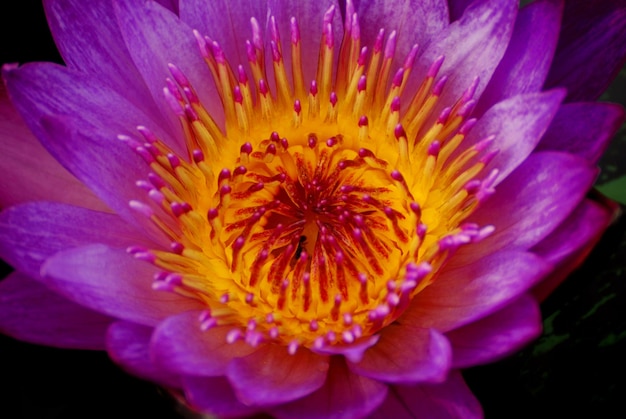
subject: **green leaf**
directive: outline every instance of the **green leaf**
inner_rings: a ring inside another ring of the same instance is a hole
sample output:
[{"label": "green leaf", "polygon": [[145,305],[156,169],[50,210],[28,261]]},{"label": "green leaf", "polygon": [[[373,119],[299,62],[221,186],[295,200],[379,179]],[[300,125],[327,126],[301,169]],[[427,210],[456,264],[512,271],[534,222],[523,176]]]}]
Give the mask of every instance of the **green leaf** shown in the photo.
[{"label": "green leaf", "polygon": [[595,187],[600,191],[600,192],[609,198],[622,204],[626,206],[626,175],[601,185]]}]

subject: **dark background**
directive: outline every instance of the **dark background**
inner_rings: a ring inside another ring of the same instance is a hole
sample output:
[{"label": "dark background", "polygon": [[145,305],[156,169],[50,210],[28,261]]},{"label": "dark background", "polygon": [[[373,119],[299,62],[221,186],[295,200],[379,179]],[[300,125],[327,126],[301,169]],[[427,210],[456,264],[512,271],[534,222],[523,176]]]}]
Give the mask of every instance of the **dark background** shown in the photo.
[{"label": "dark background", "polygon": [[[626,217],[622,217],[606,233],[586,262],[542,304],[544,334],[524,350],[500,362],[467,370],[464,374],[470,386],[483,405],[487,418],[538,418],[565,417],[626,418],[626,230]],[[122,417],[176,418],[181,417],[172,400],[154,385],[134,378],[124,373],[101,352],[62,350],[23,343],[0,335],[0,418],[42,419],[99,418]],[[61,61],[47,28],[41,5],[38,1],[11,2],[14,9],[0,11],[0,62]],[[601,162],[603,172],[597,183],[603,183],[626,175],[626,131],[623,126]],[[624,104],[626,100],[626,71],[622,72],[602,99]],[[7,266],[0,266],[1,272],[8,272]]]}]

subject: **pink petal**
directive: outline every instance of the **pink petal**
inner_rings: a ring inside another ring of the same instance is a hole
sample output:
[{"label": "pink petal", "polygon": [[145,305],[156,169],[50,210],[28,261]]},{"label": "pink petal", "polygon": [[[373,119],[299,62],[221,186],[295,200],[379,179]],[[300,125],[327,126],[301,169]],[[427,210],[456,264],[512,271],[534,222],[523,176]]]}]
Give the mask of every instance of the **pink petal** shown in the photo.
[{"label": "pink petal", "polygon": [[448,76],[448,80],[433,115],[438,115],[443,107],[455,102],[473,82],[475,78],[479,77],[479,82],[476,92],[476,97],[480,96],[504,54],[512,34],[517,12],[518,0],[475,0],[465,11],[460,20],[454,22],[437,34],[431,43],[417,60],[415,74],[407,85],[406,91],[414,91],[416,83],[424,78],[433,62],[441,56],[445,55],[445,60],[438,74]]},{"label": "pink petal", "polygon": [[422,51],[433,39],[438,38],[439,33],[447,27],[449,23],[447,0],[413,0],[400,2],[380,0],[370,1],[355,1],[361,30],[361,45],[365,45],[371,48],[374,44],[379,29],[384,28],[387,34],[395,30],[398,35],[396,51],[396,56],[401,63],[414,45],[418,44]]},{"label": "pink petal", "polygon": [[506,52],[485,90],[475,110],[474,115],[482,115],[490,105],[516,95],[540,91],[547,76],[558,39],[563,5],[561,1],[541,0],[532,3],[521,9],[516,20],[513,35]]},{"label": "pink petal", "polygon": [[592,184],[596,176],[596,169],[583,159],[569,154],[550,152],[534,153],[512,174],[496,188],[496,193],[479,208],[475,214],[470,217],[470,221],[482,225],[495,225],[495,232],[481,242],[462,248],[451,262],[455,265],[465,263],[470,260],[474,260],[500,249],[528,249],[552,232],[578,205]]},{"label": "pink petal", "polygon": [[[44,148],[30,131],[9,100],[4,85],[0,84],[0,139],[0,170],[4,177],[3,187],[0,193],[0,207],[5,207],[19,203],[38,200],[52,200],[77,205],[102,211],[108,211],[107,207],[88,189],[83,185],[56,161]],[[35,166],[38,170],[27,170]]]},{"label": "pink petal", "polygon": [[3,239],[0,243],[0,254],[4,260],[17,269],[35,278],[40,278],[40,267],[45,260],[57,252],[75,247],[96,243],[100,243],[119,248],[126,248],[132,245],[145,246],[152,249],[155,244],[138,236],[132,227],[116,215],[58,203],[39,202],[23,204],[8,208],[0,213],[0,235]]},{"label": "pink petal", "polygon": [[[166,77],[171,77],[168,67],[170,63],[176,65],[188,78],[210,115],[219,121],[223,121],[223,110],[209,70],[200,53],[192,28],[183,23],[174,13],[153,2],[139,2],[131,0],[120,0],[115,3],[114,7],[121,31],[131,56],[144,79],[157,105],[161,111],[163,123],[169,125],[180,141],[183,137],[179,122],[164,98],[163,92]],[[186,8],[184,1],[180,9]]]},{"label": "pink petal", "polygon": [[80,306],[56,294],[40,283],[19,272],[14,272],[0,282],[0,331],[17,339],[33,343],[64,348],[99,350],[103,350],[106,330],[113,319]]},{"label": "pink petal", "polygon": [[604,231],[619,213],[620,209],[618,205],[606,199],[599,199],[595,201],[586,198],[578,207],[557,229],[531,249],[556,267],[550,276],[533,288],[532,293],[540,302],[546,298],[586,257],[600,238]]},{"label": "pink petal", "polygon": [[149,91],[128,52],[113,12],[113,3],[108,1],[90,2],[87,8],[83,0],[50,0],[43,2],[51,31],[62,57],[67,66],[93,76],[116,91],[126,96],[131,103],[149,113],[157,121],[160,116]]},{"label": "pink petal", "polygon": [[151,288],[152,279],[157,269],[145,262],[137,260],[123,251],[109,248],[103,245],[90,245],[60,252],[48,259],[41,269],[44,283],[71,300],[97,311],[122,319],[145,325],[155,325],[164,318],[188,310],[199,310],[204,307],[200,302],[168,292],[156,291]]},{"label": "pink petal", "polygon": [[[218,42],[225,54],[228,61],[232,66],[243,65],[247,68],[246,40],[252,40],[252,31],[250,21],[251,17],[256,18],[262,30],[265,29],[268,10],[266,0],[186,0],[181,2],[180,11],[181,20],[194,29],[198,30],[203,36],[207,36],[211,39]],[[289,32],[281,32],[281,36],[285,41],[289,39]],[[287,47],[284,41],[282,46]],[[196,53],[200,51],[196,48]]]},{"label": "pink petal", "polygon": [[450,345],[447,338],[435,330],[424,329],[407,324],[391,324],[382,330],[380,342],[366,352],[361,362],[348,364],[351,370],[355,373],[386,382],[395,383],[437,382],[445,380],[451,364],[452,356]]},{"label": "pink petal", "polygon": [[330,367],[327,380],[321,388],[308,396],[290,403],[281,405],[269,411],[278,419],[355,419],[365,417],[380,405],[387,394],[387,385],[372,379],[355,374],[351,372],[341,357],[331,357],[330,362]]},{"label": "pink petal", "polygon": [[215,415],[226,418],[237,417],[247,417],[259,412],[258,408],[245,405],[238,400],[228,380],[224,377],[215,377],[183,376],[183,383],[186,399],[195,410]]},{"label": "pink petal", "polygon": [[304,397],[318,389],[324,384],[329,366],[328,357],[319,356],[305,348],[301,348],[292,355],[288,353],[286,347],[271,344],[267,344],[246,357],[233,359],[227,370],[227,376],[239,400],[248,406],[268,406],[288,402]]},{"label": "pink petal", "polygon": [[565,93],[563,90],[555,90],[547,92],[533,93],[516,96],[496,104],[483,115],[470,133],[465,143],[468,146],[491,136],[496,136],[488,151],[498,151],[496,155],[485,168],[482,173],[487,174],[496,168],[499,172],[496,183],[501,182],[518,166],[524,161],[540,141],[558,110]]},{"label": "pink petal", "polygon": [[502,251],[483,257],[474,263],[456,268],[445,267],[435,282],[416,295],[407,311],[398,319],[400,323],[425,328],[434,328],[446,332],[481,319],[505,307],[537,283],[551,268],[546,262],[534,254],[526,252]]},{"label": "pink petal", "polygon": [[112,359],[130,373],[144,379],[156,382],[166,387],[175,388],[182,388],[180,377],[162,370],[157,367],[150,359],[148,349],[153,328],[123,321],[119,321],[112,324],[107,331],[106,349]]},{"label": "pink petal", "polygon": [[482,407],[465,383],[459,372],[453,372],[444,383],[439,384],[412,386],[404,386],[396,385],[391,387],[388,396],[385,401],[369,419],[385,419],[389,418],[402,419],[426,418],[431,419],[479,419],[483,417]]},{"label": "pink petal", "polygon": [[227,365],[233,358],[246,356],[257,349],[241,341],[227,343],[227,336],[232,326],[220,326],[204,331],[200,329],[199,312],[190,311],[169,317],[159,324],[156,328],[152,339],[150,352],[154,362],[162,368],[182,374],[215,376],[225,374]]},{"label": "pink petal", "polygon": [[615,134],[626,118],[626,115],[622,106],[608,103],[591,103],[582,102],[565,104],[561,107],[535,151],[564,151],[584,158],[593,163],[597,162],[606,148],[610,140]]},{"label": "pink petal", "polygon": [[485,318],[447,333],[446,337],[450,340],[454,356],[453,363],[453,368],[464,368],[495,361],[513,353],[526,344],[540,335],[542,330],[541,315],[537,302],[531,296],[523,295],[521,298],[499,311]]}]

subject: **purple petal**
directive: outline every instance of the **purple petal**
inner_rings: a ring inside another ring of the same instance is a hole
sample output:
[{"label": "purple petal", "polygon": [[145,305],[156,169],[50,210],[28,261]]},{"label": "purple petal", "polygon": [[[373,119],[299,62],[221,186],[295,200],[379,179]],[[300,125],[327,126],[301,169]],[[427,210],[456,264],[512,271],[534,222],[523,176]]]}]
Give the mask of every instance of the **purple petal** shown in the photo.
[{"label": "purple petal", "polygon": [[3,239],[0,243],[0,256],[15,268],[35,278],[39,278],[41,264],[48,258],[59,251],[94,243],[100,243],[119,248],[125,248],[132,245],[139,245],[153,248],[154,244],[138,236],[131,226],[114,214],[100,212],[58,203],[37,202],[19,205],[0,212],[0,235]]},{"label": "purple petal", "polygon": [[[119,0],[114,7],[125,42],[133,60],[145,80],[148,87],[164,118],[178,134],[177,138],[184,139],[177,117],[171,110],[163,94],[166,78],[171,76],[168,67],[170,63],[176,65],[187,77],[210,115],[219,121],[223,121],[223,110],[209,70],[201,55],[192,29],[180,20],[172,12],[153,2],[139,2],[131,0]],[[181,15],[186,5],[184,1],[181,5]]]},{"label": "purple petal", "polygon": [[556,46],[559,33],[562,10],[562,5],[561,1],[541,0],[532,3],[520,10],[515,25],[512,37],[506,52],[484,92],[473,115],[481,115],[493,104],[516,95],[540,91],[547,76]]},{"label": "purple petal", "polygon": [[156,328],[153,336],[150,350],[152,358],[160,367],[182,374],[212,376],[225,374],[228,363],[234,358],[248,355],[257,349],[241,341],[227,343],[227,334],[233,328],[229,326],[223,326],[215,327],[205,331],[200,329],[199,312],[185,312],[168,318],[159,324]]},{"label": "purple petal", "polygon": [[67,66],[93,76],[103,83],[125,96],[131,103],[149,113],[155,120],[159,120],[159,113],[143,79],[132,61],[123,39],[113,12],[113,3],[108,1],[99,1],[91,2],[87,5],[82,0],[52,0],[43,2],[51,31],[62,57]]},{"label": "purple petal", "polygon": [[521,298],[499,311],[481,320],[451,331],[446,334],[452,345],[453,355],[453,368],[464,368],[494,361],[513,353],[526,344],[540,335],[542,330],[541,315],[536,299],[524,294]]},{"label": "purple petal", "polygon": [[237,395],[237,398],[245,404],[251,406],[267,406],[287,402],[301,398],[320,388],[324,384],[329,366],[329,358],[315,354],[307,349],[301,348],[292,355],[288,353],[286,347],[268,344],[248,356],[241,358],[236,358],[228,365],[227,376]]},{"label": "purple petal", "polygon": [[155,366],[150,359],[148,349],[153,328],[123,321],[119,321],[112,324],[107,331],[106,349],[112,359],[130,373],[144,379],[156,382],[166,387],[175,388],[181,388],[182,384],[179,376],[164,371]]},{"label": "purple petal", "polygon": [[488,150],[497,151],[497,154],[484,169],[483,173],[487,174],[494,169],[498,169],[499,173],[497,183],[501,182],[512,171],[525,160],[540,141],[558,110],[565,93],[561,90],[554,90],[549,92],[533,93],[515,96],[497,104],[488,110],[480,119],[467,138],[466,142],[468,146],[493,135],[495,139]]},{"label": "purple petal", "polygon": [[363,1],[355,0],[355,6],[360,22],[362,44],[371,48],[374,44],[379,29],[384,28],[387,34],[395,30],[398,35],[396,50],[396,57],[402,62],[415,43],[423,50],[449,23],[447,0],[413,0],[402,2],[391,2],[383,0],[369,1]]},{"label": "purple petal", "polygon": [[513,173],[496,188],[496,193],[473,214],[470,221],[483,225],[495,225],[495,233],[478,243],[461,249],[454,258],[453,264],[461,264],[468,260],[476,260],[484,255],[503,248],[528,249],[544,238],[566,218],[582,200],[595,179],[597,170],[581,158],[569,154],[552,152],[534,153]]},{"label": "purple petal", "polygon": [[465,11],[461,19],[451,24],[436,36],[423,54],[418,58],[414,76],[411,77],[412,82],[408,83],[406,91],[415,91],[415,84],[424,78],[433,62],[442,55],[446,57],[439,74],[448,76],[448,80],[433,115],[438,115],[443,107],[455,102],[473,82],[475,78],[479,77],[479,82],[476,92],[476,97],[480,96],[504,54],[512,34],[516,16],[518,2],[514,0],[475,0]]},{"label": "purple petal", "polygon": [[618,205],[605,199],[601,202],[595,202],[586,198],[557,229],[531,249],[556,267],[549,277],[533,288],[532,293],[540,302],[546,298],[566,276],[582,262],[597,242],[614,217],[620,210]]},{"label": "purple petal", "polygon": [[[3,187],[0,193],[0,208],[24,202],[39,200],[50,200],[68,203],[99,210],[106,211],[107,207],[88,189],[62,167],[43,147],[27,127],[9,100],[4,85],[0,85],[0,139],[0,171],[4,177]],[[24,170],[35,166],[38,170]]]},{"label": "purple petal", "polygon": [[17,339],[38,344],[65,348],[99,350],[104,350],[106,329],[113,320],[109,317],[94,312],[65,299],[38,282],[19,272],[14,272],[0,282],[0,331]]},{"label": "purple petal", "polygon": [[321,355],[341,355],[351,362],[360,362],[366,350],[375,345],[378,341],[381,335],[377,334],[360,338],[349,344],[339,344],[317,347],[313,347],[311,350]]},{"label": "purple petal", "polygon": [[247,417],[259,412],[258,408],[247,406],[240,402],[237,398],[228,380],[224,377],[215,377],[183,376],[183,383],[186,399],[195,410],[223,417]]},{"label": "purple petal", "polygon": [[609,141],[619,128],[626,118],[623,107],[619,105],[607,103],[587,103],[583,102],[566,104],[561,107],[535,150],[540,151],[547,150],[564,151],[582,157],[593,163],[597,162],[607,146]]},{"label": "purple petal", "polygon": [[152,279],[157,269],[145,262],[137,260],[123,251],[109,248],[103,245],[90,245],[60,252],[49,258],[42,267],[43,281],[53,289],[71,300],[97,311],[122,319],[145,325],[154,325],[168,316],[189,310],[199,310],[205,307],[200,302],[168,292],[156,291],[151,288]]},{"label": "purple petal", "polygon": [[368,419],[385,419],[389,418],[402,419],[426,418],[431,419],[482,419],[483,413],[480,404],[465,383],[460,373],[456,371],[451,373],[446,382],[440,384],[411,386],[404,386],[396,385],[391,387],[385,402]]},{"label": "purple petal", "polygon": [[471,264],[455,268],[446,267],[434,282],[414,297],[411,305],[399,320],[400,323],[425,328],[434,328],[446,332],[483,318],[501,309],[516,299],[534,285],[548,273],[551,267],[539,257],[531,253],[525,252],[502,251],[484,257]]},{"label": "purple petal", "polygon": [[567,102],[596,100],[619,72],[626,58],[626,8],[623,1],[603,1],[574,0],[566,2],[563,19],[562,31],[553,63],[546,84],[547,88],[558,86],[566,87],[568,92]]},{"label": "purple petal", "polygon": [[393,383],[438,382],[444,381],[451,365],[452,355],[450,344],[444,335],[432,329],[424,329],[407,324],[392,324],[382,330],[380,342],[366,352],[361,362],[348,365],[353,372],[375,379]]},{"label": "purple petal", "polygon": [[330,360],[330,367],[327,380],[321,388],[308,396],[290,403],[281,405],[269,411],[278,419],[353,419],[365,417],[382,403],[387,393],[387,385],[372,379],[354,374],[349,369],[342,358],[333,356]]}]

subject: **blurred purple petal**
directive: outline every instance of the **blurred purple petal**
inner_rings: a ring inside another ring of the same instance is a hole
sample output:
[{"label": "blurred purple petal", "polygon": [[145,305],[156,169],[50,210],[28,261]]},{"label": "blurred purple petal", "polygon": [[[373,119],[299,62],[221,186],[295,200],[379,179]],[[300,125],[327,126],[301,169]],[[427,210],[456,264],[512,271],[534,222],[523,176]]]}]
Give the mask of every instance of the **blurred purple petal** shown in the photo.
[{"label": "blurred purple petal", "polygon": [[390,388],[388,397],[378,410],[371,415],[369,419],[384,419],[388,418],[403,419],[425,418],[432,419],[483,419],[483,413],[480,405],[465,383],[460,373],[456,371],[451,373],[445,383],[429,385],[405,386],[395,385]]},{"label": "blurred purple petal", "polygon": [[107,328],[113,319],[80,306],[58,295],[40,283],[19,272],[14,272],[0,282],[0,331],[17,339],[38,344],[64,348],[99,350],[104,350],[105,336]]},{"label": "blurred purple petal", "polygon": [[71,300],[97,311],[136,323],[153,326],[169,315],[189,310],[198,310],[204,307],[200,302],[168,292],[156,291],[151,288],[152,278],[158,269],[145,262],[137,260],[124,251],[111,249],[103,245],[90,245],[60,252],[49,258],[42,267],[43,281],[53,289]]},{"label": "blurred purple petal", "polygon": [[362,362],[348,364],[351,370],[361,375],[391,383],[439,382],[444,381],[451,364],[452,356],[450,345],[447,338],[433,329],[424,329],[405,324],[393,324],[384,329],[380,340],[377,345],[365,352]]},{"label": "blurred purple petal", "polygon": [[227,343],[227,336],[232,327],[228,326],[218,326],[206,330],[201,330],[199,316],[200,312],[190,311],[169,317],[157,326],[151,343],[151,358],[162,368],[182,374],[209,376],[224,375],[228,364],[233,358],[247,356],[256,349],[242,341]]},{"label": "blurred purple petal", "polygon": [[148,347],[153,328],[128,322],[118,321],[110,326],[107,332],[106,349],[112,359],[126,370],[132,374],[148,380],[156,382],[163,386],[171,388],[181,388],[181,381],[179,376],[167,373],[154,365],[149,356]]},{"label": "blurred purple petal", "polygon": [[451,341],[453,356],[453,368],[464,368],[495,361],[514,352],[533,339],[537,338],[541,333],[542,329],[541,320],[541,314],[536,300],[524,294],[521,298],[495,313],[478,321],[446,333],[446,337]]},{"label": "blurred purple petal", "polygon": [[387,393],[387,385],[371,379],[352,373],[342,359],[333,357],[330,361],[330,367],[325,384],[317,391],[299,400],[279,406],[270,410],[271,414],[275,415],[277,419],[311,419],[315,418],[336,419],[348,419],[364,417],[378,407],[383,401]]},{"label": "blurred purple petal", "polygon": [[259,408],[247,406],[240,402],[235,395],[234,391],[225,377],[213,377],[183,376],[183,384],[185,391],[186,399],[193,408],[199,411],[224,417],[244,417],[253,415],[255,413],[259,412]]},{"label": "blurred purple petal", "polygon": [[241,358],[236,358],[228,365],[227,376],[236,393],[239,400],[250,406],[268,406],[288,402],[305,397],[321,387],[325,382],[329,365],[328,357],[317,355],[305,348],[300,348],[293,354],[289,354],[286,347],[268,344],[249,355]]}]

